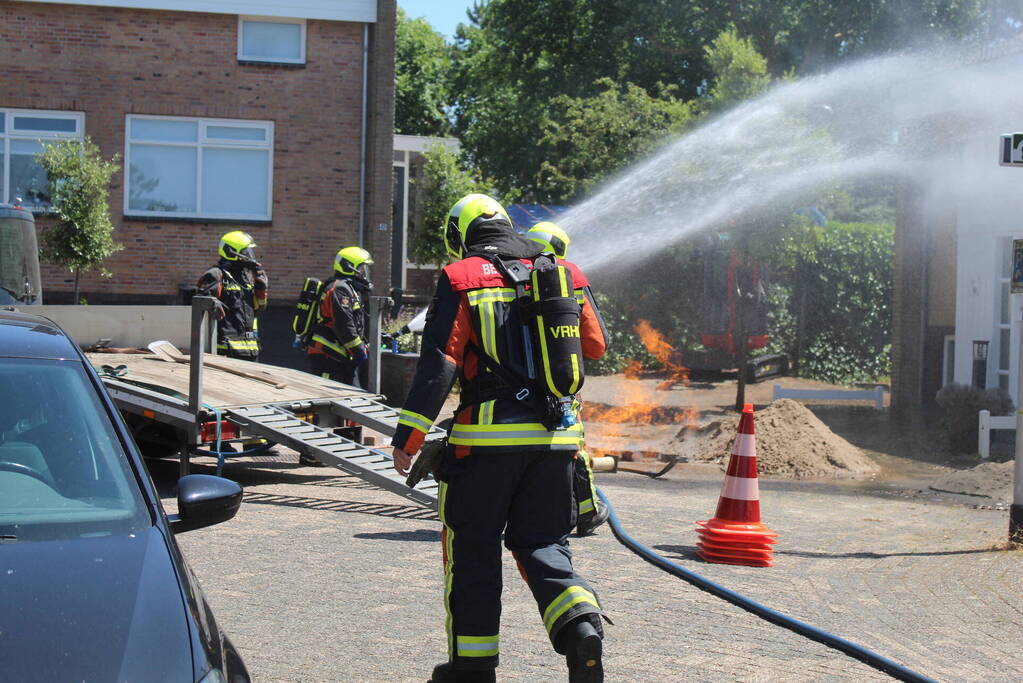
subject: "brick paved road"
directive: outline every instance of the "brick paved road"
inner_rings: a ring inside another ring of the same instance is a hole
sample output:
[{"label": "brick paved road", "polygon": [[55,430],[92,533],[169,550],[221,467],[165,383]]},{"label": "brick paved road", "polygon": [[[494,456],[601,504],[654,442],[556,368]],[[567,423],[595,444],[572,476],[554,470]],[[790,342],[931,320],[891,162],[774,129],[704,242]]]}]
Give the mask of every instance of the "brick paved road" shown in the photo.
[{"label": "brick paved road", "polygon": [[[781,537],[773,569],[709,565],[694,558],[694,520],[708,518],[716,505],[721,476],[679,466],[662,481],[631,474],[598,475],[598,483],[609,496],[630,535],[680,564],[783,612],[840,635],[934,678],[959,681],[1018,681],[1018,653],[1023,644],[1023,554],[989,549],[1005,539],[1006,513],[903,499],[830,485],[761,480],[764,519]],[[281,462],[229,464],[227,473],[245,486],[245,503],[234,521],[178,537],[220,620],[259,681],[424,681],[432,665],[444,658],[438,524],[433,514],[334,471]],[[580,570],[593,582],[616,624],[608,629],[606,668],[608,681],[800,681],[885,679],[880,673],[835,651],[763,621],[645,563],[617,543],[606,528],[595,537],[571,541]],[[506,568],[500,681],[564,681],[563,665],[550,649],[527,590],[510,564]],[[158,480],[173,482],[173,463],[155,463]]]}]

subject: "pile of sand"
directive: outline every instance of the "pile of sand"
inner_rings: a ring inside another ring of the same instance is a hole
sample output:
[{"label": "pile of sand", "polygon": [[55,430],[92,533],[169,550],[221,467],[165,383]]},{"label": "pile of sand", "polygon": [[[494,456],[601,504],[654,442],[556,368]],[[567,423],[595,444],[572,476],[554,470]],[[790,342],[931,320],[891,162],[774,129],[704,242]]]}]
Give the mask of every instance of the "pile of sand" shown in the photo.
[{"label": "pile of sand", "polygon": [[1014,461],[998,463],[987,462],[966,470],[960,470],[946,473],[929,486],[932,490],[950,493],[987,497],[1001,502],[1010,502],[1012,497]]},{"label": "pile of sand", "polygon": [[[861,478],[877,473],[880,467],[859,449],[835,434],[808,409],[792,399],[781,399],[755,414],[755,422],[758,468],[760,474],[797,478]],[[675,438],[681,443],[685,455],[696,461],[720,462],[726,468],[738,425],[738,417],[711,422],[695,431],[682,430]]]}]

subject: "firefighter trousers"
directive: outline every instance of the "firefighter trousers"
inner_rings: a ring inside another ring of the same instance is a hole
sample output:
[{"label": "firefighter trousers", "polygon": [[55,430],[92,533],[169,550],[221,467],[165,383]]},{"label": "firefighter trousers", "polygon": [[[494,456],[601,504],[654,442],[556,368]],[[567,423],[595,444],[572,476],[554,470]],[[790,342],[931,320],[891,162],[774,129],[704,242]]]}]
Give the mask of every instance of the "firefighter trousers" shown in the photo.
[{"label": "firefighter trousers", "polygon": [[537,603],[540,617],[553,645],[562,626],[583,614],[599,614],[601,610],[596,594],[574,570],[567,537],[577,521],[573,489],[573,453],[569,451],[535,451],[516,454],[473,454],[457,460],[449,449],[440,470],[439,510],[441,519],[445,585],[446,626],[450,661],[455,669],[489,669],[498,666],[502,581],[502,531],[505,546],[510,550]]}]

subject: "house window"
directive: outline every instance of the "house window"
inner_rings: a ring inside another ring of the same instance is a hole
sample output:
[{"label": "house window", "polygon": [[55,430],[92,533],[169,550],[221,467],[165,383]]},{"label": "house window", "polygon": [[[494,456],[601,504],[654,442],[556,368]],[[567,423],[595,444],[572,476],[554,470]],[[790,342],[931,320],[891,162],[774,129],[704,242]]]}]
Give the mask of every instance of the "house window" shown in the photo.
[{"label": "house window", "polygon": [[240,17],[238,31],[238,61],[305,64],[306,40],[306,23],[304,19]]},{"label": "house window", "polygon": [[84,134],[84,114],[72,112],[6,109],[0,108],[0,201],[11,203],[17,202],[29,209],[44,210],[50,207],[49,184],[47,173],[35,162],[35,155],[41,152],[44,144],[62,139],[81,139]]},{"label": "house window", "polygon": [[126,215],[267,221],[271,220],[273,123],[263,121],[208,119],[128,115],[127,120],[125,165],[128,170],[124,206]]}]

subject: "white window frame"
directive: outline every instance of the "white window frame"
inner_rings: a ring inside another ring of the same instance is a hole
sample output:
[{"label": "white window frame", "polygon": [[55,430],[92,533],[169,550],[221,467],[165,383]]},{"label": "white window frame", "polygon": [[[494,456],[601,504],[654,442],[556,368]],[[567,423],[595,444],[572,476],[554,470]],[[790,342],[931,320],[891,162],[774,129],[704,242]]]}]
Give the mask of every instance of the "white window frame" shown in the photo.
[{"label": "white window frame", "polygon": [[955,335],[944,335],[943,342],[942,369],[942,387],[954,382],[955,350]]},{"label": "white window frame", "polygon": [[[152,217],[223,220],[234,220],[254,222],[267,222],[272,221],[274,153],[274,122],[243,119],[230,119],[129,114],[125,118],[125,170],[123,210],[126,217]],[[197,148],[196,181],[196,212],[160,211],[144,211],[129,208],[130,190],[131,147],[133,142],[153,146]],[[210,213],[202,211],[203,155],[205,149],[244,149],[267,150],[268,162],[265,212],[261,215],[257,214]],[[198,127],[197,141],[155,141],[147,139],[132,139],[131,134],[131,120],[159,120],[179,122],[196,122]],[[225,126],[264,129],[266,133],[266,141],[227,140],[207,137],[207,127]]]},{"label": "white window frame", "polygon": [[[0,189],[0,202],[13,203],[14,198],[11,193],[11,182],[10,165],[11,161],[10,144],[12,140],[25,140],[45,142],[66,139],[83,139],[85,127],[85,112],[78,112],[51,110],[0,108],[0,113],[4,114],[4,128],[0,135],[0,152],[2,156],[3,185]],[[30,116],[40,118],[56,118],[74,120],[77,128],[74,133],[40,131],[22,132],[14,130],[14,116]],[[48,211],[50,207],[28,206],[30,210],[42,212]]]},{"label": "white window frame", "polygon": [[[237,60],[243,62],[296,64],[305,65],[307,52],[307,43],[306,39],[307,29],[307,19],[264,16],[239,15],[238,19],[237,40]],[[285,23],[298,24],[300,28],[300,57],[296,59],[246,55],[243,52],[243,25],[245,21],[269,23]]]}]

